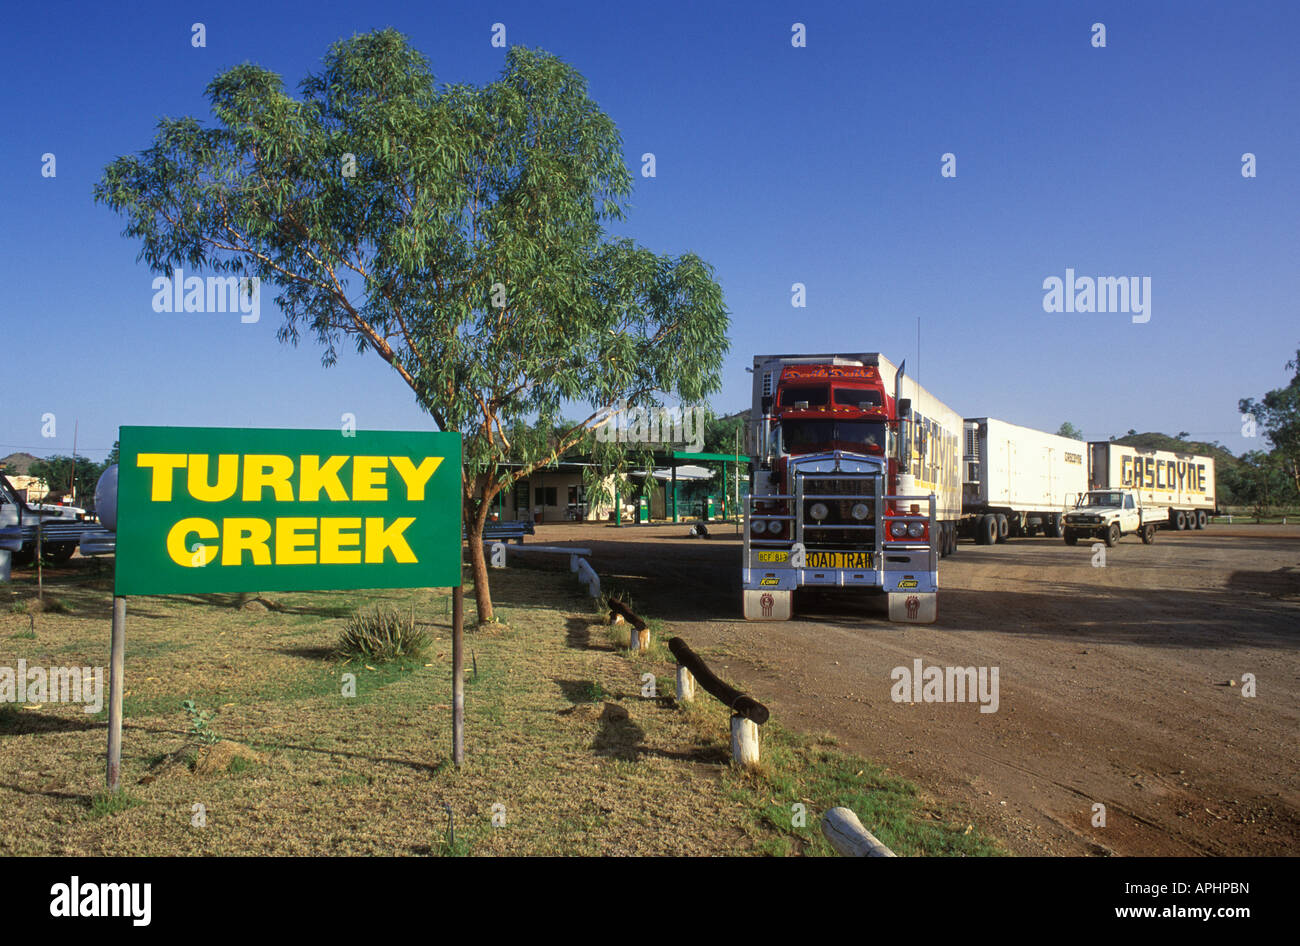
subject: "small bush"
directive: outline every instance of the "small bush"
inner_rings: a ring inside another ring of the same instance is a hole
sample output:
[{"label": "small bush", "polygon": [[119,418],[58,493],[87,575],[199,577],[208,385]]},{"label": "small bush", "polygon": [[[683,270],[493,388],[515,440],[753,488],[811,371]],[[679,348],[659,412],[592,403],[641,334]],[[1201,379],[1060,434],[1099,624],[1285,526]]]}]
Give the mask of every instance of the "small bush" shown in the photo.
[{"label": "small bush", "polygon": [[182,703],[182,708],[188,716],[190,724],[188,734],[196,739],[204,745],[213,745],[219,741],[221,737],[212,729],[211,724],[213,714],[205,710],[201,710],[193,700],[187,700]]},{"label": "small bush", "polygon": [[141,804],[141,800],[123,791],[114,792],[102,791],[92,796],[89,803],[89,812],[91,817],[97,818],[115,814]]},{"label": "small bush", "polygon": [[414,658],[421,657],[431,642],[431,635],[428,629],[417,626],[413,611],[405,612],[395,608],[376,609],[371,612],[360,611],[349,617],[340,638],[338,648],[341,655],[384,661],[405,657]]},{"label": "small bush", "polygon": [[74,609],[62,599],[51,595],[47,595],[42,599],[30,600],[26,605],[26,610],[32,613],[67,614],[72,614]]}]

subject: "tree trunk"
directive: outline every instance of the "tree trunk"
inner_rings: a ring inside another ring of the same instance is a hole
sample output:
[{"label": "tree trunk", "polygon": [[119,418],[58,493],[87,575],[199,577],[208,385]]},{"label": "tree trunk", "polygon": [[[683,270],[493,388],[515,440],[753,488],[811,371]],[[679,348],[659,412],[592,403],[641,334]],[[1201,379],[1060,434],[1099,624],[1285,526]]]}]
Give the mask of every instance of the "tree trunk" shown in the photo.
[{"label": "tree trunk", "polygon": [[491,501],[500,489],[491,489],[492,484],[487,477],[478,477],[472,485],[472,489],[480,498],[476,501],[474,496],[467,497],[465,507],[466,529],[479,625],[494,621],[494,612],[491,597],[488,571],[483,543],[483,532]]}]

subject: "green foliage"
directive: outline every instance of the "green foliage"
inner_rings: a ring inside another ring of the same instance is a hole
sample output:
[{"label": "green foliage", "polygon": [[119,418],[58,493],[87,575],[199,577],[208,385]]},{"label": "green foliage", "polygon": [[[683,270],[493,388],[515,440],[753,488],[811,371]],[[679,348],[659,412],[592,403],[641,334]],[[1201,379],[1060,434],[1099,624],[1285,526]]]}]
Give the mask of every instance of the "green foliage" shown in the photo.
[{"label": "green foliage", "polygon": [[1079,440],[1083,440],[1083,434],[1072,422],[1067,421],[1062,423],[1056,434],[1059,436]]},{"label": "green foliage", "polygon": [[99,477],[105,468],[105,464],[98,464],[84,457],[73,457],[62,455],[56,455],[50,457],[33,461],[30,465],[29,474],[43,480],[51,492],[58,495],[71,495],[70,486],[75,483],[78,505],[93,501],[94,489]]},{"label": "green foliage", "polygon": [[1234,504],[1248,506],[1257,520],[1271,515],[1276,509],[1294,505],[1300,499],[1284,458],[1278,450],[1268,452],[1257,450],[1245,453],[1227,475],[1220,477],[1231,490]]},{"label": "green foliage", "polygon": [[413,611],[377,607],[371,612],[357,612],[347,620],[338,645],[339,652],[346,656],[385,661],[406,657],[414,658],[421,657],[431,642],[430,630],[417,625]]},{"label": "green foliage", "polygon": [[201,710],[193,700],[187,700],[182,703],[182,708],[186,713],[189,719],[189,725],[188,734],[204,745],[212,745],[220,741],[220,736],[212,729],[211,724],[214,714],[205,710]]},{"label": "green foliage", "polygon": [[[374,351],[392,366],[440,428],[464,433],[466,524],[472,534],[497,492],[580,442],[615,402],[651,406],[662,392],[692,404],[718,388],[729,318],[711,268],[696,255],[661,256],[626,239],[608,239],[605,224],[622,219],[632,186],[616,125],[589,97],[583,76],[554,55],[516,47],[509,50],[499,79],[485,86],[437,86],[427,61],[392,29],[339,40],[293,98],[278,74],[246,62],[216,77],[206,90],[217,122],[162,118],[151,148],[109,163],[95,189],[96,199],[126,217],[125,235],[140,242],[140,256],[159,274],[179,267],[258,277],[284,313],[281,340],[316,339],[329,366],[345,346]],[[563,404],[592,404],[592,412],[551,438],[513,442],[507,432],[525,418],[547,431],[558,427]],[[480,620],[493,617],[484,569],[476,586]],[[601,457],[617,466],[617,444],[602,444]],[[498,463],[509,457],[522,464],[499,476]],[[470,542],[471,553],[481,567],[482,543]]]},{"label": "green foliage", "polygon": [[[1294,501],[1300,494],[1300,349],[1296,349],[1296,358],[1287,362],[1286,368],[1295,372],[1287,386],[1267,392],[1261,400],[1246,398],[1239,401],[1238,408],[1243,415],[1251,415],[1273,448],[1267,464],[1260,463],[1253,481],[1262,489],[1267,489],[1267,483],[1273,474],[1265,471],[1266,466],[1279,472],[1289,483],[1287,501]],[[1261,492],[1251,496],[1250,501],[1256,502],[1263,501],[1266,494]]]}]

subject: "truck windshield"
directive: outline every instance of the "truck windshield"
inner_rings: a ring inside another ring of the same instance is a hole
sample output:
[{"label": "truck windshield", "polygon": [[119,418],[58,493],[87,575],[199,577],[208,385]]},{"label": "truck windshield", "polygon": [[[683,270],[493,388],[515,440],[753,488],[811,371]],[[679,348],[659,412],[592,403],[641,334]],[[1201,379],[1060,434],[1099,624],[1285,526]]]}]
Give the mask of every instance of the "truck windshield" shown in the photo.
[{"label": "truck windshield", "polygon": [[885,424],[881,422],[833,420],[792,420],[782,422],[781,428],[783,447],[790,452],[806,452],[820,448],[830,449],[836,446],[868,452],[883,452],[885,441]]},{"label": "truck windshield", "polygon": [[881,406],[881,396],[879,391],[868,389],[848,388],[836,387],[833,394],[834,405],[854,407],[861,409],[877,408]]},{"label": "truck windshield", "polygon": [[1084,495],[1080,501],[1079,505],[1085,507],[1115,507],[1123,505],[1123,497],[1121,493],[1115,492],[1091,492]]},{"label": "truck windshield", "polygon": [[821,407],[827,405],[828,391],[826,385],[817,386],[783,387],[780,396],[780,405],[784,407],[792,407],[799,402],[805,402],[811,407]]}]

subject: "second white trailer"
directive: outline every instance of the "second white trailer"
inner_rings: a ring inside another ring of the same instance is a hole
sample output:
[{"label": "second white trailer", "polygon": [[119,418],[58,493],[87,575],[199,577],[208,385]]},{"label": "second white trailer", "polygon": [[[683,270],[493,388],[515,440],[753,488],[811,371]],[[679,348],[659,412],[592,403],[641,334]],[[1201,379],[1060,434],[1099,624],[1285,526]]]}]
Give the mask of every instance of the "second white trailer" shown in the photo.
[{"label": "second white trailer", "polygon": [[1088,488],[1087,445],[1080,441],[985,417],[964,420],[962,533],[982,545],[1005,541],[1009,537],[1042,533],[1056,538],[1063,535],[1062,516]]}]

